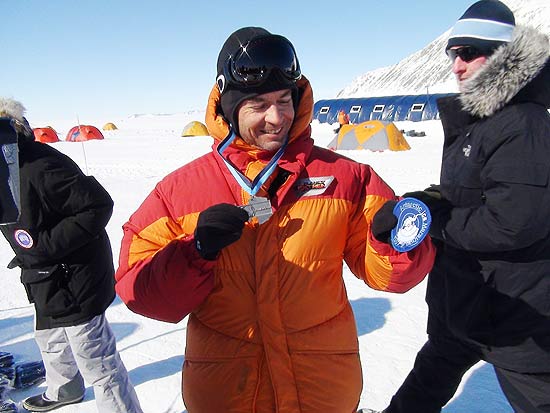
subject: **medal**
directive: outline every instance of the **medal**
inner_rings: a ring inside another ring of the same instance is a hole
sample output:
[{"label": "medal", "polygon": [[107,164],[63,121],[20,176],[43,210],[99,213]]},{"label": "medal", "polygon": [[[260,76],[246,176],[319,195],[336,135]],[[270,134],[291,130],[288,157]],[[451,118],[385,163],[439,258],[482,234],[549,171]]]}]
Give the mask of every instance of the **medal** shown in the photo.
[{"label": "medal", "polygon": [[225,149],[229,146],[236,136],[233,131],[217,146],[217,152],[224,162],[230,172],[237,182],[251,197],[247,205],[241,207],[248,212],[250,218],[256,217],[261,224],[267,221],[273,214],[271,204],[268,198],[254,196],[271,175],[275,169],[278,161],[282,156],[287,145],[287,141],[283,144],[264,168],[260,172],[252,182],[232,164],[230,160],[226,159],[222,154]]},{"label": "medal", "polygon": [[250,199],[248,204],[241,207],[248,213],[250,218],[256,217],[260,225],[265,222],[273,215],[271,204],[268,198],[262,197],[252,196]]}]

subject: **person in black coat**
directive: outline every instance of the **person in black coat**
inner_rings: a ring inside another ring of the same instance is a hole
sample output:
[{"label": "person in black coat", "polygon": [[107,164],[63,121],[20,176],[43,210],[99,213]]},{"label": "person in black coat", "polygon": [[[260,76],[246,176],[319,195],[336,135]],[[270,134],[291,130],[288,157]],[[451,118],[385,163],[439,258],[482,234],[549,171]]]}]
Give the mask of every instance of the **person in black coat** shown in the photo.
[{"label": "person in black coat", "polygon": [[446,49],[461,92],[458,96],[439,99],[438,106],[445,136],[439,187],[405,194],[423,200],[430,208],[433,220],[429,233],[437,247],[436,261],[428,279],[426,300],[428,304],[428,341],[419,352],[412,370],[384,413],[437,413],[453,397],[464,373],[481,359],[492,364],[503,392],[516,413],[550,412],[550,114],[550,85],[549,42],[547,36],[534,29],[515,25],[514,14],[498,0],[481,0],[472,5],[453,27]]},{"label": "person in black coat", "polygon": [[85,390],[83,378],[94,386],[97,405],[100,412],[142,412],[137,397],[117,350],[115,338],[105,317],[105,311],[114,299],[114,268],[111,246],[105,228],[112,214],[113,202],[110,196],[94,177],[84,175],[77,165],[68,157],[47,144],[35,142],[32,130],[24,117],[24,106],[11,99],[0,99],[0,122],[10,122],[17,134],[19,155],[20,216],[17,222],[1,225],[0,229],[16,254],[8,267],[21,267],[21,278],[30,302],[34,303],[36,326],[35,335],[46,369],[46,393],[28,398],[22,405],[30,411],[48,411],[64,405],[81,401]]}]

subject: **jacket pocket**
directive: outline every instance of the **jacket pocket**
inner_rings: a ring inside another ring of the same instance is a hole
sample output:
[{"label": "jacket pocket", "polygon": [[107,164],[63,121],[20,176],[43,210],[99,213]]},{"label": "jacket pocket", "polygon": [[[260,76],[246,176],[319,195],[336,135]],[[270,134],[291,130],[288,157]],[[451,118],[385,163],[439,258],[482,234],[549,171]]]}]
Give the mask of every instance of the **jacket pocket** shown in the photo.
[{"label": "jacket pocket", "polygon": [[25,287],[29,301],[35,304],[37,312],[41,316],[58,317],[68,315],[77,308],[76,300],[69,288],[68,282],[69,278],[69,267],[65,264],[59,264],[48,268],[34,269],[22,269],[21,277],[21,281]]}]

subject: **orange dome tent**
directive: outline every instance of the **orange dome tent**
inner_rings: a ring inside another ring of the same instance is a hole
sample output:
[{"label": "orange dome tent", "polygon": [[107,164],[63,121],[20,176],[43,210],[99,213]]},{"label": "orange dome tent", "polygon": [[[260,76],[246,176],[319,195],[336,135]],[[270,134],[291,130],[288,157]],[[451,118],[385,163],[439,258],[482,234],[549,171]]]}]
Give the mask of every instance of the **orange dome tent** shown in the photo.
[{"label": "orange dome tent", "polygon": [[49,127],[44,127],[46,128],[34,128],[33,131],[35,139],[35,141],[46,143],[51,143],[60,141],[59,140],[59,138],[56,132],[53,128]]},{"label": "orange dome tent", "polygon": [[116,130],[118,129],[114,123],[110,122],[104,125],[102,129],[105,131],[110,130]]},{"label": "orange dome tent", "polygon": [[374,151],[381,151],[388,150],[395,151],[410,150],[410,146],[403,135],[398,129],[393,122],[373,120],[354,125],[351,124],[343,125],[338,133],[327,147],[333,150],[361,150],[366,149]]},{"label": "orange dome tent", "polygon": [[81,125],[73,127],[69,131],[66,137],[66,141],[78,142],[91,140],[98,139],[100,140],[104,138],[103,134],[96,127],[88,125]]}]

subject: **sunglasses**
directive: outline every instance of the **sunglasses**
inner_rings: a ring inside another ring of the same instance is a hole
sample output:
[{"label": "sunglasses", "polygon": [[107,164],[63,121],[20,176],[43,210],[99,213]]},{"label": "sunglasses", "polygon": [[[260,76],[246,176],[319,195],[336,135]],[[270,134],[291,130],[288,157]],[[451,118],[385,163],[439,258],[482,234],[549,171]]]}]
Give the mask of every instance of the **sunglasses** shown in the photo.
[{"label": "sunglasses", "polygon": [[301,78],[301,70],[295,50],[291,43],[284,36],[273,35],[254,39],[241,46],[239,50],[235,55],[228,58],[224,66],[223,75],[218,76],[217,83],[221,93],[224,90],[226,83],[235,85],[239,87],[249,87],[258,86],[267,80],[273,71],[278,71],[289,83],[293,83]]},{"label": "sunglasses", "polygon": [[451,61],[454,62],[456,57],[460,57],[463,62],[468,63],[476,59],[486,55],[482,51],[472,46],[466,46],[453,49],[448,49],[446,52]]}]

